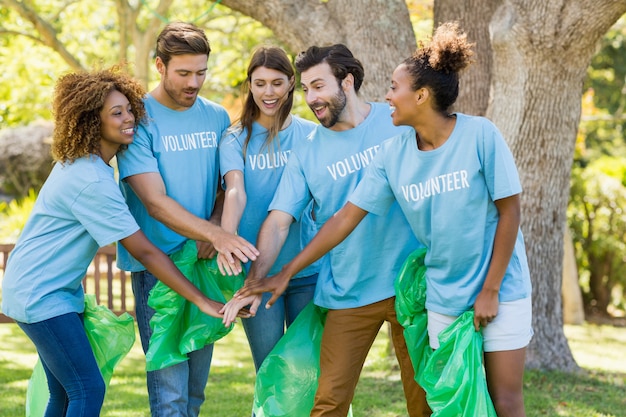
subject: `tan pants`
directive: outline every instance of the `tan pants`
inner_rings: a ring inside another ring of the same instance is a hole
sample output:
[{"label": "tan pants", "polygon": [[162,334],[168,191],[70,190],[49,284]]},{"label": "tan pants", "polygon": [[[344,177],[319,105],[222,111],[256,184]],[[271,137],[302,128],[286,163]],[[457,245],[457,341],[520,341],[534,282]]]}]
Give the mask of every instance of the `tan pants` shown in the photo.
[{"label": "tan pants", "polygon": [[398,323],[394,307],[395,297],[387,299],[364,307],[328,311],[321,342],[320,365],[320,376],[311,417],[343,417],[347,415],[362,368],[368,353],[384,321],[391,322],[392,338],[396,354],[401,370],[401,377],[410,417],[423,417],[431,414],[425,398],[425,392],[414,380],[414,370],[409,357],[402,326]]}]

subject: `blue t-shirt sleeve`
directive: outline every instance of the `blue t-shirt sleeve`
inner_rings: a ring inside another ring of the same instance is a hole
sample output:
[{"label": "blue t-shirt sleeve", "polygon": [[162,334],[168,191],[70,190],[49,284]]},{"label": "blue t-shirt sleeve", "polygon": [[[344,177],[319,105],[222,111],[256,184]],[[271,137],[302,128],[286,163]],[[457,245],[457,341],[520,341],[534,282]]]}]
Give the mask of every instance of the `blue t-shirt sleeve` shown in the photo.
[{"label": "blue t-shirt sleeve", "polygon": [[71,210],[78,220],[100,247],[116,242],[129,236],[140,229],[129,210],[118,187],[112,182],[96,182],[85,187],[72,204]]},{"label": "blue t-shirt sleeve", "polygon": [[219,144],[219,151],[220,175],[223,176],[230,171],[237,170],[244,171],[243,149],[241,144],[237,135],[233,134],[226,134]]},{"label": "blue t-shirt sleeve", "polygon": [[387,214],[395,199],[392,189],[391,189],[384,165],[384,147],[376,154],[371,163],[366,169],[364,176],[360,181],[356,188],[350,196],[349,201],[362,209],[374,214],[382,216]]},{"label": "blue t-shirt sleeve", "polygon": [[493,201],[521,193],[522,189],[519,176],[513,156],[507,144],[498,129],[491,122],[486,121],[482,144],[481,158],[483,162],[484,175],[488,190]]},{"label": "blue t-shirt sleeve", "polygon": [[133,141],[128,148],[117,155],[119,174],[120,181],[121,180],[133,175],[150,172],[159,172],[158,162],[154,154],[151,145],[153,139],[149,127],[142,122],[138,128]]},{"label": "blue t-shirt sleeve", "polygon": [[292,152],[286,165],[282,175],[273,199],[269,206],[269,210],[277,210],[285,212],[291,215],[298,221],[301,217],[303,212],[312,198],[304,173],[302,169],[297,155]]}]

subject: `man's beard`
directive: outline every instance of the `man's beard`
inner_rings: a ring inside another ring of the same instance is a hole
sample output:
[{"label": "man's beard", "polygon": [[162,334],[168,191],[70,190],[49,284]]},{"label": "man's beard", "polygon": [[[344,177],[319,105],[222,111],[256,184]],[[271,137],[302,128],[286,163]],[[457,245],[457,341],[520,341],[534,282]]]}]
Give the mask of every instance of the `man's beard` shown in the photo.
[{"label": "man's beard", "polygon": [[324,127],[329,128],[333,126],[339,122],[340,117],[346,106],[347,99],[345,94],[342,89],[339,89],[337,93],[327,104],[327,109],[329,114],[323,119],[319,119],[320,122]]},{"label": "man's beard", "polygon": [[171,82],[170,84],[167,75],[163,78],[163,86],[165,91],[168,95],[178,106],[187,108],[191,107],[196,102],[197,96],[198,91],[194,89],[196,94],[192,99],[188,98],[183,95],[183,91],[186,89],[181,90],[177,90],[173,88]]}]

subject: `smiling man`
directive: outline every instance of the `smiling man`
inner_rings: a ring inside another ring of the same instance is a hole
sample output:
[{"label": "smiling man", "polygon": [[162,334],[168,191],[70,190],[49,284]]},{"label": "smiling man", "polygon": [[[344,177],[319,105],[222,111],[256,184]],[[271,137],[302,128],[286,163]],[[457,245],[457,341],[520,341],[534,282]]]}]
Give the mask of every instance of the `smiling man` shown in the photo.
[{"label": "smiling man", "polygon": [[[307,139],[293,149],[267,217],[260,231],[257,243],[261,255],[253,263],[241,296],[270,291],[274,294],[268,303],[268,308],[287,287],[290,277],[276,276],[264,279],[284,241],[289,226],[293,220],[300,218],[312,199],[314,216],[318,229],[344,205],[362,177],[366,167],[384,140],[401,132],[403,128],[393,127],[388,104],[366,102],[357,95],[365,76],[362,65],[343,44],[324,47],[311,47],[297,56],[295,64],[301,75],[301,82],[307,103],[320,123]],[[411,252],[420,246],[396,205],[386,216],[367,215],[351,235],[329,252],[322,260],[314,301],[317,305],[328,309],[321,346],[320,375],[311,417],[343,417],[347,415],[364,361],[379,330],[385,321],[391,323],[393,343],[401,369],[401,376],[410,417],[430,415],[423,391],[414,380],[414,373],[403,335],[403,329],[397,320],[395,310],[394,280],[403,262]]]}]

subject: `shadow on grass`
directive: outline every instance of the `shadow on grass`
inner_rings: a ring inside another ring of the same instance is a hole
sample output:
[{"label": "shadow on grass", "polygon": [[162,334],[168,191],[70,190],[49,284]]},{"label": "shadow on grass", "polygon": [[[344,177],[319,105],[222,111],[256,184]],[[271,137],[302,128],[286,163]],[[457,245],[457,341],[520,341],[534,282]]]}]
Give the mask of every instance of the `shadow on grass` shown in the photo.
[{"label": "shadow on grass", "polygon": [[533,370],[527,370],[525,374],[524,385],[527,412],[529,416],[575,416],[594,417],[625,416],[626,404],[626,398],[624,394],[624,388],[626,381],[626,373],[601,371],[583,371],[571,374],[554,371],[549,372]]},{"label": "shadow on grass", "polygon": [[352,404],[355,417],[363,416],[374,417],[407,417],[406,402],[401,382],[397,372],[387,373],[384,374],[379,372],[371,373],[365,369],[360,378],[356,390],[354,399]]}]

